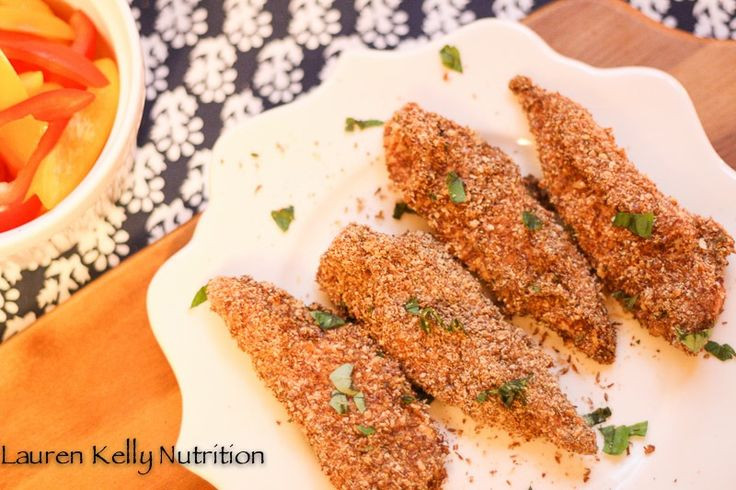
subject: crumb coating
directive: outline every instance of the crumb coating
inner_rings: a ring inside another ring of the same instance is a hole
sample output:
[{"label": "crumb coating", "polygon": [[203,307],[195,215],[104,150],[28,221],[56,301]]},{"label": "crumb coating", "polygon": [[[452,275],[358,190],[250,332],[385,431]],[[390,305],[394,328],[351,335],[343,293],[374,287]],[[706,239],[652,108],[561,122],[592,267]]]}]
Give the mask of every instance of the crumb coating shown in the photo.
[{"label": "crumb coating", "polygon": [[[342,489],[439,489],[447,476],[444,464],[447,448],[433,421],[429,418],[427,405],[421,402],[403,404],[400,397],[413,391],[395,360],[377,355],[377,346],[356,325],[349,323],[335,330],[322,331],[310,316],[308,307],[282,290],[246,277],[236,278],[218,277],[209,282],[207,290],[212,309],[223,318],[240,348],[249,354],[259,376],[271,390],[306,436],[323,470],[337,488]],[[344,363],[353,363],[352,384],[365,395],[366,412],[360,414],[351,400],[348,414],[340,415],[329,404],[334,387],[329,377],[333,370]],[[365,437],[356,428],[360,424],[375,428],[375,434]]]},{"label": "crumb coating", "polygon": [[[345,228],[322,257],[317,278],[320,285],[336,304],[344,305],[388,355],[398,360],[410,380],[438,399],[460,408],[479,423],[503,428],[513,435],[528,439],[542,437],[562,448],[578,453],[591,454],[596,451],[596,437],[560,390],[556,379],[548,372],[553,361],[521,329],[507,322],[492,301],[484,295],[480,283],[451,256],[440,242],[425,232],[412,232],[396,237],[375,232],[366,227],[352,224]],[[496,396],[491,396],[483,403],[476,398],[482,392],[529,375],[533,375],[525,391],[527,404],[515,400],[509,408]],[[465,330],[447,331],[433,324],[428,334],[421,328],[419,317],[408,312],[404,305],[414,297],[422,307],[431,307],[447,323],[457,319]]]},{"label": "crumb coating", "polygon": [[[535,139],[544,175],[541,184],[564,221],[571,226],[581,247],[608,289],[636,299],[632,313],[654,336],[662,336],[674,345],[690,353],[679,340],[679,335],[711,329],[722,310],[725,298],[724,276],[728,255],[734,251],[734,241],[715,220],[693,214],[684,209],[672,198],[661,193],[653,182],[630,162],[624,150],[616,144],[612,131],[597,124],[588,110],[567,97],[537,87],[528,77],[516,76],[510,83],[510,89],[517,95],[526,114]],[[655,214],[651,238],[641,238],[625,228],[613,226],[612,221],[618,212]]]},{"label": "crumb coating", "polygon": [[[608,317],[600,284],[587,261],[551,212],[543,207],[527,190],[517,166],[503,151],[486,143],[473,131],[411,103],[396,112],[385,127],[384,144],[389,174],[410,206],[426,219],[437,236],[448,244],[451,251],[485,282],[509,315],[529,315],[543,323],[588,356],[601,363],[611,363],[615,359],[616,329]],[[451,202],[446,181],[448,173],[455,171],[464,183],[467,200],[461,203]],[[541,221],[541,228],[532,231],[521,219],[524,212],[531,213]]]}]

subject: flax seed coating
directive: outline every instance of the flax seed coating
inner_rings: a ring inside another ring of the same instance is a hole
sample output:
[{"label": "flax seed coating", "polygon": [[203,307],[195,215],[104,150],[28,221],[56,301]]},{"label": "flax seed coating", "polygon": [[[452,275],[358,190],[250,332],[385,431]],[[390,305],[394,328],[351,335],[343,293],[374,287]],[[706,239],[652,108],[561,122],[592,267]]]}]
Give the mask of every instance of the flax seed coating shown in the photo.
[{"label": "flax seed coating", "polygon": [[[484,294],[478,281],[450,256],[442,244],[425,232],[412,232],[396,237],[377,233],[366,227],[352,224],[345,228],[322,257],[317,277],[318,282],[336,304],[344,305],[388,355],[398,360],[409,379],[434,397],[460,408],[479,423],[497,426],[524,438],[545,438],[560,447],[577,453],[592,454],[597,450],[595,436],[560,390],[556,380],[548,371],[553,362],[522,330],[505,321],[497,307]],[[528,375],[533,375],[525,390],[526,406],[517,399],[508,407],[495,395],[482,402],[476,398],[483,392]],[[455,319],[464,327],[450,332],[433,323],[427,333],[421,328],[420,318],[407,310],[406,303],[414,297],[420,306],[432,308],[448,325]]]},{"label": "flax seed coating", "polygon": [[[409,489],[439,488],[446,477],[444,459],[448,449],[428,414],[427,405],[420,402],[404,404],[400,398],[412,390],[396,361],[376,355],[378,347],[354,324],[323,332],[310,316],[309,311],[302,303],[276,287],[246,277],[236,278],[219,277],[209,282],[207,292],[213,310],[223,318],[241,349],[248,353],[259,376],[273,392],[305,434],[324,471],[338,489],[372,489],[376,488]],[[352,400],[347,414],[341,415],[329,404],[334,387],[329,377],[333,370],[345,363],[353,364],[353,386],[364,394],[366,411],[360,414]],[[375,428],[375,435],[364,436],[356,428],[360,424]]]},{"label": "flax seed coating", "polygon": [[[670,342],[688,352],[679,339],[682,334],[710,329],[723,308],[725,293],[723,278],[728,256],[734,249],[734,241],[721,226],[711,219],[689,213],[672,198],[661,193],[650,179],[638,171],[615,141],[611,130],[599,127],[585,108],[558,93],[548,92],[536,86],[526,77],[518,76],[510,82],[510,89],[516,93],[526,113],[535,138],[544,175],[541,183],[561,217],[573,228],[580,246],[609,290],[635,299],[632,313],[653,335],[662,336]],[[622,227],[613,226],[612,220],[618,212],[655,214],[651,238],[643,238]]]},{"label": "flax seed coating", "polygon": [[[501,150],[486,143],[472,131],[436,114],[425,111],[415,104],[408,104],[393,115],[385,128],[384,143],[389,174],[410,206],[426,219],[437,236],[448,244],[451,251],[486,283],[510,315],[529,315],[548,326],[577,348],[598,362],[611,363],[615,359],[616,329],[607,316],[600,285],[587,262],[550,211],[544,208],[526,189],[518,168]],[[450,198],[446,179],[449,172],[457,173],[464,183],[467,200],[456,204]],[[522,220],[523,212],[530,212],[541,221],[541,228],[532,231]]]}]

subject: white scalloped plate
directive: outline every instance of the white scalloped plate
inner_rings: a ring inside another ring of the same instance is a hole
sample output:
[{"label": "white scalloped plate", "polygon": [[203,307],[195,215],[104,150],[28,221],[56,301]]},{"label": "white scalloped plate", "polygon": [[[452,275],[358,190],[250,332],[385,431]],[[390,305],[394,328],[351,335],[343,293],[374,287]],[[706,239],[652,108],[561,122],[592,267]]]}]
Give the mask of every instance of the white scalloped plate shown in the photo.
[{"label": "white scalloped plate", "polygon": [[[345,117],[386,119],[403,103],[411,100],[478,130],[488,141],[505,149],[526,172],[538,173],[538,164],[523,114],[507,88],[508,79],[521,72],[546,87],[561,91],[587,106],[601,124],[613,127],[619,142],[643,171],[690,210],[714,217],[736,236],[736,173],[721,160],[709,143],[685,90],[668,74],[648,68],[596,69],[554,53],[538,36],[519,24],[484,19],[441,39],[409,51],[387,52],[357,51],[342,56],[328,82],[296,102],[262,114],[223,134],[216,145],[210,169],[211,201],[190,243],[160,268],[148,291],[148,311],[153,330],[179,381],[183,399],[182,424],[177,446],[181,449],[225,445],[266,452],[265,466],[191,465],[190,469],[220,488],[329,488],[303,436],[268,390],[259,382],[246,355],[238,350],[220,319],[203,307],[188,310],[194,292],[212,276],[245,274],[272,282],[305,301],[324,300],[314,281],[319,257],[342,226],[354,220],[394,233],[423,226],[419,218],[407,215],[399,222],[390,218],[396,195],[390,190],[382,156],[381,127],[348,134],[343,129]],[[507,479],[512,488],[669,488],[676,479],[679,488],[725,488],[733,474],[729,447],[736,436],[734,363],[722,363],[714,359],[692,359],[651,337],[611,302],[612,315],[621,318],[618,358],[613,367],[602,367],[582,359],[550,336],[544,346],[563,364],[569,353],[579,372],[561,375],[561,385],[582,413],[591,405],[612,407],[612,422],[620,425],[649,420],[647,440],[634,440],[628,457],[583,457],[557,452],[551,444],[538,441],[511,446],[513,439],[496,429],[478,430],[456,410],[434,403],[431,412],[445,426],[460,430],[447,435],[457,448],[446,461],[449,477],[446,488],[507,488]],[[445,77],[437,52],[444,43],[458,45],[466,72]],[[719,322],[736,323],[735,268],[732,264],[727,272],[728,301]],[[287,234],[280,231],[269,216],[271,210],[294,204],[296,217]],[[718,325],[713,338],[736,345],[734,330]],[[655,453],[644,456],[644,444],[656,445]],[[586,468],[591,469],[587,484],[582,483]]]}]

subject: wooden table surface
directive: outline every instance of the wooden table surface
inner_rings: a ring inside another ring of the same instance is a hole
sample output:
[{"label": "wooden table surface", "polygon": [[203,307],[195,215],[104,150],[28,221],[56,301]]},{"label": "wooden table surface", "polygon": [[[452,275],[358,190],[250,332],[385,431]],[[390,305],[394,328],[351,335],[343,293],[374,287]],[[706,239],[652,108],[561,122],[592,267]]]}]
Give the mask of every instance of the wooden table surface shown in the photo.
[{"label": "wooden table surface", "polygon": [[[161,264],[188,241],[196,223],[192,221],[153,245],[146,248],[78,293],[73,298],[0,347],[0,442],[13,452],[24,449],[88,450],[93,444],[120,447],[127,437],[136,437],[141,445],[151,448],[175,443],[182,413],[179,387],[149,327],[144,300],[150,279]],[[736,42],[700,40],[682,32],[666,29],[618,0],[565,0],[551,4],[524,20],[557,51],[596,66],[647,65],[672,73],[687,89],[715,149],[732,167],[736,164]],[[0,466],[0,488],[113,488],[209,488],[208,484],[182,466],[159,465],[147,476],[138,476],[136,466],[103,466],[86,464],[71,466],[46,465],[28,466]]]}]

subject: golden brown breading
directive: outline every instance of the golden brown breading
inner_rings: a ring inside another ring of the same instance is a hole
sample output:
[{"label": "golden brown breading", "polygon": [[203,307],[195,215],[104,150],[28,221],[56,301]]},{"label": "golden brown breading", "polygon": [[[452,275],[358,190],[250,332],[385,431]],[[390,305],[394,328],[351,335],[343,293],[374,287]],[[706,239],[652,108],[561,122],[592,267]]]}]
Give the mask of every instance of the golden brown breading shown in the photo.
[{"label": "golden brown breading", "polygon": [[[518,76],[510,82],[510,89],[517,94],[526,113],[535,138],[544,175],[541,184],[564,221],[573,228],[578,242],[609,290],[630,298],[634,315],[653,335],[662,336],[687,352],[679,338],[684,334],[710,329],[721,312],[725,297],[723,278],[728,256],[735,249],[733,240],[722,227],[711,219],[692,214],[680,207],[675,200],[662,194],[651,180],[637,170],[614,140],[611,130],[599,127],[585,108],[558,93],[548,92],[536,86],[526,77]],[[644,238],[612,223],[617,213],[654,213],[653,231],[650,238]]]},{"label": "golden brown breading", "polygon": [[[439,488],[446,477],[444,461],[448,449],[428,414],[427,405],[421,402],[402,403],[402,396],[413,391],[395,360],[378,356],[376,345],[356,326],[351,323],[331,331],[321,331],[303,304],[278,288],[246,277],[236,278],[219,277],[209,282],[207,292],[212,309],[224,319],[240,347],[250,355],[256,371],[303,430],[324,471],[336,487],[342,489],[370,489],[377,488],[410,489]],[[353,363],[352,384],[364,394],[366,410],[360,414],[352,400],[347,414],[341,416],[330,405],[331,393],[335,389],[329,377],[332,371],[344,363]],[[362,425],[375,428],[375,435],[363,436],[356,427]]]},{"label": "golden brown breading", "polygon": [[[318,282],[336,304],[344,305],[388,355],[398,360],[410,380],[438,399],[459,407],[479,422],[501,427],[515,435],[527,438],[543,437],[564,449],[590,455],[596,451],[596,437],[560,390],[556,380],[548,371],[553,362],[521,329],[505,321],[497,307],[485,296],[478,281],[449,255],[442,244],[425,232],[412,232],[396,237],[375,232],[366,227],[352,224],[345,228],[322,257],[317,277]],[[507,406],[495,395],[489,393],[485,402],[477,399],[484,392],[532,375],[525,390],[526,405],[518,399]],[[427,333],[422,326],[420,317],[410,312],[406,303],[416,298],[416,308],[432,308],[435,315],[427,315]]]},{"label": "golden brown breading", "polygon": [[[546,210],[526,189],[517,166],[501,150],[486,143],[472,131],[436,114],[424,111],[415,104],[408,104],[393,115],[385,128],[384,143],[389,174],[410,206],[426,219],[436,234],[449,245],[451,252],[484,280],[508,313],[514,315],[530,315],[553,329],[564,339],[598,362],[611,363],[615,359],[616,329],[607,316],[600,285],[587,262],[550,211]],[[463,181],[467,197],[466,202],[456,203],[449,198],[447,181],[448,172],[456,172]],[[541,228],[534,230],[524,224],[524,212],[531,213],[541,221]]]}]

